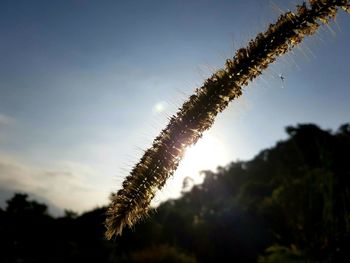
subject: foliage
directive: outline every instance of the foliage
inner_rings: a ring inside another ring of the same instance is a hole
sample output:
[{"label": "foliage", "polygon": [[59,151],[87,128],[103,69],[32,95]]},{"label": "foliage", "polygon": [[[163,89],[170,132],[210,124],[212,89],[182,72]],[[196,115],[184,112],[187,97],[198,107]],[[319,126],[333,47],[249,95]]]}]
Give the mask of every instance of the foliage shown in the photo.
[{"label": "foliage", "polygon": [[141,263],[192,263],[196,263],[196,259],[193,257],[179,250],[175,247],[170,246],[166,245],[160,245],[158,246],[154,246],[138,251],[132,252],[130,255],[130,262]]},{"label": "foliage", "polygon": [[144,220],[134,230],[126,229],[123,235],[118,237],[112,242],[105,240],[103,223],[106,208],[101,208],[79,215],[67,210],[65,217],[54,218],[47,214],[45,205],[29,200],[26,195],[18,194],[9,200],[5,210],[0,210],[0,232],[1,262],[166,262],[292,262],[349,262],[350,228],[350,130],[350,124],[342,125],[337,132],[325,131],[313,124],[305,124],[294,127],[287,127],[288,139],[278,142],[273,148],[262,150],[253,160],[233,162],[226,167],[219,168],[217,172],[205,171],[205,179],[203,184],[195,186],[191,191],[185,192],[181,198],[163,203],[152,213],[152,217]]},{"label": "foliage", "polygon": [[264,256],[260,256],[258,260],[258,263],[278,263],[282,262],[287,263],[300,263],[305,262],[305,260],[302,256],[300,252],[293,246],[290,248],[277,245],[275,245],[266,249],[266,253],[269,255]]},{"label": "foliage", "polygon": [[149,209],[149,205],[157,190],[163,187],[166,181],[176,169],[187,147],[196,143],[204,131],[210,128],[217,114],[225,109],[230,102],[242,94],[242,87],[256,77],[280,56],[286,53],[302,41],[305,36],[314,34],[321,24],[327,24],[330,19],[334,19],[340,7],[347,11],[350,10],[348,0],[325,0],[319,1],[309,0],[309,5],[304,4],[297,7],[297,12],[287,12],[279,17],[276,23],[270,25],[265,33],[259,33],[255,39],[250,41],[247,47],[238,49],[233,59],[228,59],[225,64],[225,68],[215,73],[185,102],[176,115],[171,118],[169,124],[155,139],[151,148],[147,150],[139,162],[134,167],[123,183],[123,188],[116,193],[111,195],[111,203],[107,211],[106,228],[107,226],[106,236],[109,240],[115,235],[121,234],[124,226],[132,227],[134,223],[145,215]]}]

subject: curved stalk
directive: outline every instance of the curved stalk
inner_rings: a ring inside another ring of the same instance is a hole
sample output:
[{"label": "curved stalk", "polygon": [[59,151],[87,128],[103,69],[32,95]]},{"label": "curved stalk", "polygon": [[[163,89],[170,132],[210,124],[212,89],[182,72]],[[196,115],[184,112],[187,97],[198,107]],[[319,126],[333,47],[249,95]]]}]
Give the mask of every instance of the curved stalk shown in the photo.
[{"label": "curved stalk", "polygon": [[173,174],[184,154],[186,147],[195,144],[205,130],[211,127],[217,114],[225,109],[230,101],[241,96],[243,87],[256,77],[280,56],[286,53],[302,41],[305,36],[313,34],[321,24],[327,24],[329,20],[335,18],[338,8],[342,8],[349,13],[349,0],[310,0],[308,5],[304,3],[297,8],[296,12],[287,12],[279,17],[275,24],[270,24],[266,32],[258,34],[256,38],[250,41],[247,47],[238,50],[233,58],[226,60],[225,67],[214,74],[184,103],[177,113],[171,118],[169,123],[166,127],[154,141],[152,147],[148,149],[123,182],[121,190],[111,196],[111,203],[107,211],[106,228],[106,236],[109,240],[115,235],[121,234],[125,225],[130,227],[147,213],[149,205],[157,190],[162,188],[169,177]]}]

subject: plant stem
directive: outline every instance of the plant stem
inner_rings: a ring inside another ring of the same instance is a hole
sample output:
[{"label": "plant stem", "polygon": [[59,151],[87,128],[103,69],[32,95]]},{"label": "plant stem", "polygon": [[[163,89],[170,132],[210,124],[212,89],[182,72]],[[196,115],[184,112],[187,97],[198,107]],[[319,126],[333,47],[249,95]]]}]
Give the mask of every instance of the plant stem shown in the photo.
[{"label": "plant stem", "polygon": [[125,225],[130,227],[147,213],[149,205],[157,190],[162,188],[169,177],[173,174],[184,154],[186,147],[195,144],[205,131],[211,127],[217,114],[225,109],[230,101],[241,96],[243,87],[256,77],[280,56],[284,54],[301,42],[306,35],[312,35],[321,24],[327,24],[329,20],[335,18],[338,8],[342,8],[349,13],[349,0],[310,0],[308,5],[304,4],[297,6],[297,12],[287,12],[279,17],[275,24],[270,24],[266,32],[258,34],[256,38],[250,41],[247,47],[238,49],[233,59],[226,60],[225,67],[214,74],[189,98],[172,118],[166,127],[154,141],[152,147],[148,149],[123,182],[123,188],[116,193],[111,195],[111,203],[107,211],[106,230],[106,236],[109,240],[115,235],[121,234]]}]

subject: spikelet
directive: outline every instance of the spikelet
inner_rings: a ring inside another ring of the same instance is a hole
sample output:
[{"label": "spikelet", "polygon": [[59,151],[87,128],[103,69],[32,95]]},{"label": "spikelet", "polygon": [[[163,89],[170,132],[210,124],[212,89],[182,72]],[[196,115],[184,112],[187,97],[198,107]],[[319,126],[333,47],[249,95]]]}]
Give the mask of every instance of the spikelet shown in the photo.
[{"label": "spikelet", "polygon": [[124,227],[133,225],[141,218],[146,215],[151,201],[157,190],[162,188],[169,177],[173,174],[184,154],[186,147],[195,144],[202,134],[206,130],[212,125],[217,114],[225,109],[230,101],[241,96],[243,87],[256,77],[280,56],[287,52],[302,41],[305,36],[313,34],[322,23],[327,23],[334,18],[339,7],[349,12],[349,0],[310,0],[308,5],[304,4],[297,6],[296,13],[288,12],[280,16],[275,24],[270,24],[265,33],[259,33],[255,39],[250,41],[247,47],[238,49],[233,59],[226,60],[225,67],[211,76],[182,106],[166,127],[154,141],[152,147],[146,151],[140,161],[135,166],[122,184],[123,188],[116,193],[111,195],[111,203],[107,211],[106,228],[106,236],[109,240],[115,235],[121,234]]}]

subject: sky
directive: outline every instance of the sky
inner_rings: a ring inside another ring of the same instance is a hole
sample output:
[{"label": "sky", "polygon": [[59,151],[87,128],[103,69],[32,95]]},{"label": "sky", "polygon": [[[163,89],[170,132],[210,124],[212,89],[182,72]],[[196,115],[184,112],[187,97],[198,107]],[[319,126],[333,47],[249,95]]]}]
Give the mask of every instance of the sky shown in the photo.
[{"label": "sky", "polygon": [[[282,11],[291,10],[301,1],[273,0],[255,0],[235,1],[231,0],[117,1],[108,0],[100,1],[78,0],[46,1],[0,0],[0,206],[15,191],[26,192],[58,209],[67,209],[82,212],[108,203],[108,194],[119,189],[124,178],[168,121],[187,98],[239,48],[243,46],[260,31],[264,31],[269,23],[274,22]],[[164,189],[155,197],[155,203],[179,196],[183,179],[189,176],[197,183],[203,179],[197,171],[224,166],[233,161],[251,159],[263,149],[273,146],[278,141],[286,138],[284,127],[301,123],[314,123],[325,129],[336,130],[341,124],[349,122],[350,102],[349,78],[350,74],[350,16],[340,11],[335,23],[321,28],[317,35],[306,39],[302,45],[277,61],[260,77],[244,88],[243,96],[229,105],[195,147],[190,148],[178,170]]]}]

